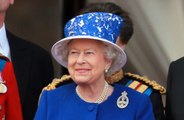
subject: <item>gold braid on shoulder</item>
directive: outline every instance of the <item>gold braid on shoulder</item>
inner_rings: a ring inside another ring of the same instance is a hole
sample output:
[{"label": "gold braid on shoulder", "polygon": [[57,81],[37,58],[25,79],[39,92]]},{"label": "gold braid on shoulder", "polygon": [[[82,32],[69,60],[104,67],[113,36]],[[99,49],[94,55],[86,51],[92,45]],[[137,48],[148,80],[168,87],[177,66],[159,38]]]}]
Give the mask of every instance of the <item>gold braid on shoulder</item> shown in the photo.
[{"label": "gold braid on shoulder", "polygon": [[124,77],[128,77],[141,81],[146,84],[153,87],[153,89],[158,90],[161,94],[165,94],[166,93],[166,89],[162,86],[157,83],[156,81],[152,80],[149,79],[145,77],[141,77],[140,75],[129,73],[123,73],[123,71],[121,70],[119,71],[118,71],[112,75],[108,77],[106,77],[107,82],[111,84],[118,82]]},{"label": "gold braid on shoulder", "polygon": [[122,70],[118,70],[120,71],[117,71],[113,74],[110,76],[106,77],[106,81],[110,84],[112,84],[120,81],[124,76],[124,74]]},{"label": "gold braid on shoulder", "polygon": [[53,83],[51,83],[45,87],[44,87],[42,91],[47,90],[47,91],[55,89],[58,84],[64,82],[64,81],[68,81],[71,77],[70,75],[63,75],[60,79],[56,79],[56,78],[51,82]]},{"label": "gold braid on shoulder", "polygon": [[157,83],[156,81],[148,79],[149,78],[138,76],[140,75],[129,73],[125,73],[124,76],[131,77],[135,78],[136,79],[144,82],[153,87],[153,89],[158,90],[161,94],[165,94],[166,93],[166,89],[162,86]]},{"label": "gold braid on shoulder", "polygon": [[[147,84],[148,85],[153,87],[153,89],[158,90],[161,94],[165,94],[166,93],[166,89],[162,86],[157,83],[156,81],[148,79],[148,78],[140,76],[140,75],[129,73],[123,73],[123,71],[121,70],[119,71],[118,71],[112,75],[108,77],[106,77],[106,81],[110,84],[112,84],[118,82],[124,77],[130,77],[134,79],[139,80]],[[44,87],[42,91],[44,90],[48,90],[47,91],[55,89],[58,84],[62,83],[71,79],[71,76],[69,75],[64,75],[59,79],[54,79],[52,83],[51,83],[45,87]]]},{"label": "gold braid on shoulder", "polygon": [[47,86],[43,88],[38,100],[38,104],[39,104],[40,98],[42,94],[43,91],[48,91],[56,89],[57,85],[64,82],[65,81],[71,80],[69,79],[72,78],[68,75],[63,75],[60,79],[54,78],[56,79],[53,79],[52,83],[48,84]]}]

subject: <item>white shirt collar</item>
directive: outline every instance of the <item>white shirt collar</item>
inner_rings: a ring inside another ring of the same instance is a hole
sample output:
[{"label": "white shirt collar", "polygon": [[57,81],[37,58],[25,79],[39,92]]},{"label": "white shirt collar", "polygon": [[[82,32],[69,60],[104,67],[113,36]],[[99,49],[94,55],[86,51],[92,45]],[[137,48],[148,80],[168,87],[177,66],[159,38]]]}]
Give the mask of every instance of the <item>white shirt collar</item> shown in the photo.
[{"label": "white shirt collar", "polygon": [[3,24],[3,25],[0,29],[0,53],[9,58],[10,60],[10,49],[7,37],[6,33],[5,24]]}]

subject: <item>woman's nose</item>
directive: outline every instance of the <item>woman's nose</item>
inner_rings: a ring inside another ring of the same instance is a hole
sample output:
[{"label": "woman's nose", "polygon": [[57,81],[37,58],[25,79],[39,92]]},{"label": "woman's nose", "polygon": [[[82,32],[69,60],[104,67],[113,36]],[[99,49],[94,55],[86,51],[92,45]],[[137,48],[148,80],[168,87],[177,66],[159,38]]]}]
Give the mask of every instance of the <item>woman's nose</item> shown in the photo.
[{"label": "woman's nose", "polygon": [[85,62],[85,58],[84,60],[85,57],[83,53],[80,53],[80,54],[77,59],[77,63],[80,64],[84,64]]}]

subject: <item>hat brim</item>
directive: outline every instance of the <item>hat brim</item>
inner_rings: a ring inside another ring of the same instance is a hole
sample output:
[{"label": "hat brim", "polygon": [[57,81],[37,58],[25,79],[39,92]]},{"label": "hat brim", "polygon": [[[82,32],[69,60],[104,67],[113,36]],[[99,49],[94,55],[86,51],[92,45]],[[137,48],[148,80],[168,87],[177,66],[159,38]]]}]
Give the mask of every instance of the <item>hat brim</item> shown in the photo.
[{"label": "hat brim", "polygon": [[68,44],[71,40],[78,39],[89,39],[98,40],[103,42],[108,45],[112,46],[113,48],[117,50],[118,54],[118,55],[115,59],[114,68],[115,68],[114,72],[121,69],[125,64],[127,60],[126,54],[125,53],[123,49],[122,49],[117,45],[111,42],[101,38],[88,36],[81,35],[83,36],[75,36],[64,38],[55,43],[52,47],[51,51],[52,55],[57,62],[63,66],[67,68],[67,56],[65,55],[67,55],[66,51],[67,53],[66,47],[67,49]]}]

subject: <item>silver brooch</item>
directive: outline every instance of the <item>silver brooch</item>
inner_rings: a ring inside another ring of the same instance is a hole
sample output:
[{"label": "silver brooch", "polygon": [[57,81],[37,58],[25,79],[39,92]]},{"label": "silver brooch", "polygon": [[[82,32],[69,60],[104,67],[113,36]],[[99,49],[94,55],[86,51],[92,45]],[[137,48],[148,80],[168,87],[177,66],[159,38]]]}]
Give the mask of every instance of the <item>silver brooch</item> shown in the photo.
[{"label": "silver brooch", "polygon": [[129,103],[129,98],[127,96],[127,92],[125,91],[121,93],[121,95],[117,100],[117,105],[119,108],[123,108],[127,107],[127,106]]}]

